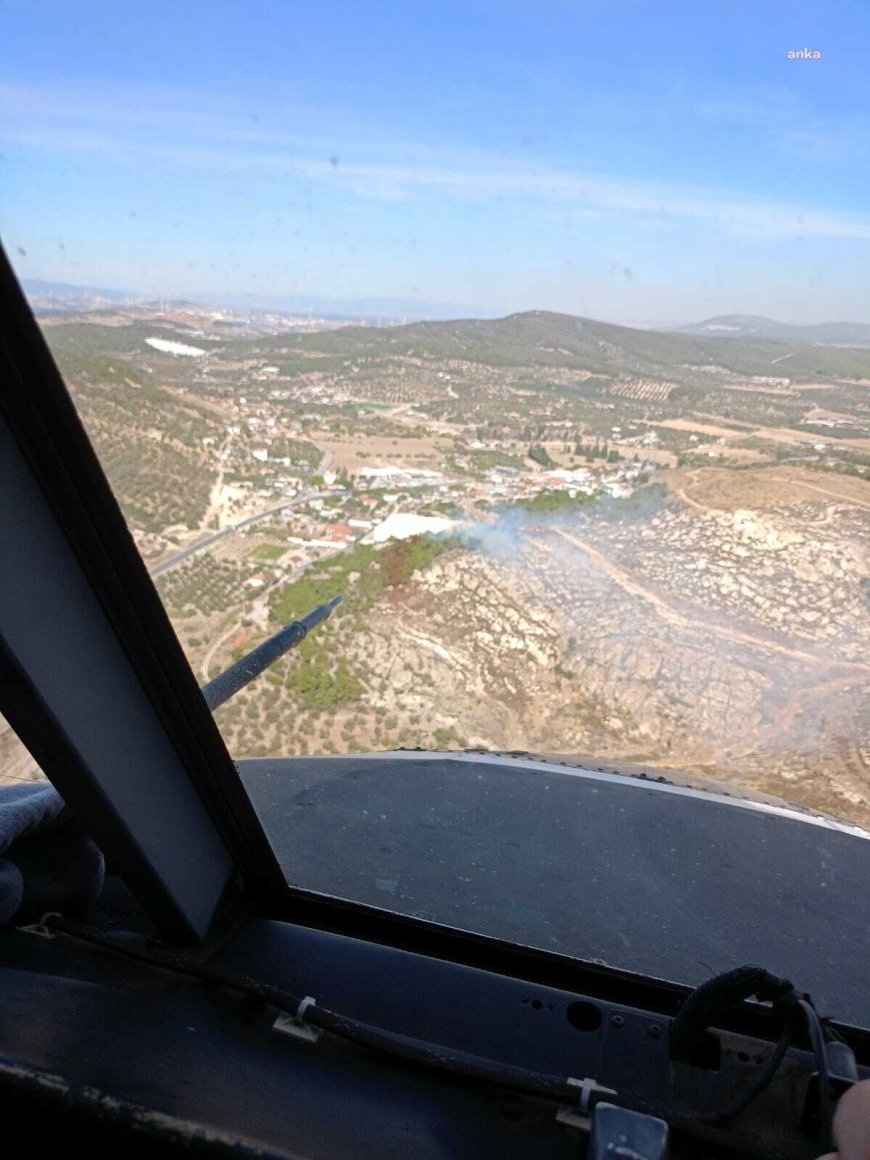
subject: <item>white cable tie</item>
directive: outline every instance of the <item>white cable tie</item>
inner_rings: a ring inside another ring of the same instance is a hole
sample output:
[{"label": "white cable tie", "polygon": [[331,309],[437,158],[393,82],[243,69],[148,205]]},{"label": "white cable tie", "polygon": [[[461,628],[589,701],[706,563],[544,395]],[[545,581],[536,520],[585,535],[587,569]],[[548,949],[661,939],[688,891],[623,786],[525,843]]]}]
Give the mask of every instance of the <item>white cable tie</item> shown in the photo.
[{"label": "white cable tie", "polygon": [[61,912],[45,912],[37,922],[15,928],[20,931],[33,934],[46,939],[54,939],[57,935],[47,925],[48,918],[57,917],[62,917]]},{"label": "white cable tie", "polygon": [[305,1024],[305,1019],[306,1013],[309,1007],[316,1006],[316,999],[311,996],[305,996],[300,1002],[298,1006],[294,1017],[297,1022],[301,1024]]},{"label": "white cable tie", "polygon": [[580,1098],[577,1105],[561,1105],[557,1111],[556,1122],[570,1128],[588,1132],[591,1128],[591,1114],[594,1109],[591,1106],[591,1095],[617,1095],[616,1091],[599,1084],[591,1077],[580,1079],[573,1077],[566,1077],[566,1083],[580,1089]]},{"label": "white cable tie", "polygon": [[285,1035],[311,1043],[316,1043],[322,1033],[320,1029],[307,1022],[306,1016],[310,1008],[316,1005],[316,999],[311,996],[306,996],[300,1002],[294,1014],[283,1013],[278,1016],[273,1025],[273,1030],[281,1034]]}]

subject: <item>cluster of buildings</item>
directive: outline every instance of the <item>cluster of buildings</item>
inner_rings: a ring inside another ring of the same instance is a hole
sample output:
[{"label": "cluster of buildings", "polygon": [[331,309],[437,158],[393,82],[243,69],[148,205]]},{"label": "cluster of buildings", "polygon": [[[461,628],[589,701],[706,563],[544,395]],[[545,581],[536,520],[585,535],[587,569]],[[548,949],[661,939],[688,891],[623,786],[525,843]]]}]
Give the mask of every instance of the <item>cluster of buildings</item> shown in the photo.
[{"label": "cluster of buildings", "polygon": [[[424,534],[436,535],[458,530],[468,519],[479,520],[474,503],[482,498],[494,506],[530,500],[544,491],[566,492],[570,497],[604,495],[620,498],[632,493],[646,464],[622,462],[597,471],[586,466],[529,471],[499,466],[486,471],[484,479],[452,479],[434,470],[387,465],[361,468],[352,486],[329,471],[315,490],[299,483],[295,502],[276,513],[271,523],[283,533],[269,533],[269,539],[285,544],[285,553],[251,576],[246,585],[251,591],[299,572],[311,564],[360,542],[377,543]],[[252,526],[250,535],[263,534]]]},{"label": "cluster of buildings", "polygon": [[485,472],[486,486],[477,488],[478,497],[513,502],[531,499],[543,491],[565,491],[572,498],[602,494],[618,498],[628,497],[643,477],[655,469],[655,465],[639,461],[615,465],[612,470],[598,471],[586,467],[564,468],[536,471],[524,471],[508,467],[495,467]]},{"label": "cluster of buildings", "polygon": [[443,473],[428,469],[387,466],[378,467],[362,467],[355,471],[356,486],[362,490],[373,488],[384,488],[401,489],[426,487],[440,493],[449,488],[449,483]]}]

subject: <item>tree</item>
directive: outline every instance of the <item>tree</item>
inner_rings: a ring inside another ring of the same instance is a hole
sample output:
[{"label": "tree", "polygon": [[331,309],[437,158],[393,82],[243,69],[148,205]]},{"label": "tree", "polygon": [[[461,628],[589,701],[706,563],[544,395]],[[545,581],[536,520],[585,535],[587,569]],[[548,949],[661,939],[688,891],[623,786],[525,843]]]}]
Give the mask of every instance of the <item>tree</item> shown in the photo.
[{"label": "tree", "polygon": [[539,444],[533,444],[529,446],[527,454],[530,459],[546,468],[552,467],[554,462],[544,447]]}]

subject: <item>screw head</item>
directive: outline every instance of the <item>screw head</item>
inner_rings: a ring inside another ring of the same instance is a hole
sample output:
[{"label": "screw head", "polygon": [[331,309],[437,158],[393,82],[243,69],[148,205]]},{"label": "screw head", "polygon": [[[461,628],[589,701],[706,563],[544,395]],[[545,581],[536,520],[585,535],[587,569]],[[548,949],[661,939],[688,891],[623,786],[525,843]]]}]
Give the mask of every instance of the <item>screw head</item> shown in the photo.
[{"label": "screw head", "polygon": [[648,1031],[649,1036],[655,1039],[661,1038],[662,1032],[662,1027],[657,1024],[653,1024],[649,1026]]},{"label": "screw head", "polygon": [[619,1015],[613,1015],[611,1018],[611,1024],[616,1028],[620,1028],[624,1026],[624,1018]]}]

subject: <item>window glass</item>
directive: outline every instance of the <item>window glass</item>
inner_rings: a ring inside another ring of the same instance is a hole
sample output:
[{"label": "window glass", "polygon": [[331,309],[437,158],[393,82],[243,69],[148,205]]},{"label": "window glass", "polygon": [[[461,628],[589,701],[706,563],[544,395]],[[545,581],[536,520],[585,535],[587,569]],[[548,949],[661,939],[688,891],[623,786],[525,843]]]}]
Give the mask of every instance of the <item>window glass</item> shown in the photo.
[{"label": "window glass", "polygon": [[676,768],[870,823],[870,413],[868,7],[771,0],[694,6],[632,2],[438,3],[60,4],[4,4],[3,228],[6,245],[195,674],[203,685],[288,622],[340,594],[333,616],[215,712],[234,757],[288,757],[400,748],[514,750]]},{"label": "window glass", "polygon": [[0,715],[0,785],[11,785],[30,782],[46,781],[45,776],[6,719]]}]

